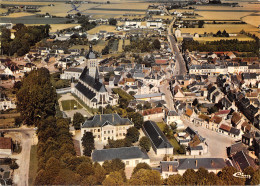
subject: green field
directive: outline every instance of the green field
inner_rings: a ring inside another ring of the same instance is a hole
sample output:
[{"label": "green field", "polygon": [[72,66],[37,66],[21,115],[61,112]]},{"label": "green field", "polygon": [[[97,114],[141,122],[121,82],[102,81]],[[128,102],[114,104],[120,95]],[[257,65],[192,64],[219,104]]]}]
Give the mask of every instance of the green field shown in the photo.
[{"label": "green field", "polygon": [[79,104],[78,103],[78,102],[74,100],[67,100],[65,101],[61,101],[62,107],[64,111],[77,109],[81,109],[83,107]]},{"label": "green field", "polygon": [[29,175],[28,182],[30,186],[33,185],[34,185],[34,183],[37,173],[38,166],[37,151],[37,145],[32,145],[31,147],[30,158],[29,173]]}]

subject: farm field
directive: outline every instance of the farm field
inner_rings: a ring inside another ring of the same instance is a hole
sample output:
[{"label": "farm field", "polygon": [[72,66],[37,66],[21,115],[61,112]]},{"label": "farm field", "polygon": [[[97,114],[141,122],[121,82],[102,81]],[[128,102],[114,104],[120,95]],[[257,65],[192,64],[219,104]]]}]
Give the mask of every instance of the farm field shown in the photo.
[{"label": "farm field", "polygon": [[7,11],[7,9],[1,8],[0,9],[0,13],[3,14],[1,13],[6,13]]},{"label": "farm field", "polygon": [[[43,14],[48,13],[52,15],[58,16],[62,16],[64,17],[69,14],[67,12],[71,10],[72,8],[70,4],[60,3],[58,3],[54,5],[56,6],[50,7],[52,6],[45,6],[40,8],[41,12],[37,13],[39,14]],[[88,12],[86,11],[90,9],[99,5],[93,4],[83,4],[78,8],[83,14]],[[73,11],[69,13],[75,13],[77,12]]]},{"label": "farm field", "polygon": [[119,41],[118,48],[118,52],[123,52],[123,40],[121,38]]},{"label": "farm field", "polygon": [[193,33],[203,34],[204,32],[211,33],[215,33],[219,30],[224,31],[222,30],[226,30],[229,33],[238,33],[242,30],[245,30],[247,32],[258,31],[258,28],[255,27],[251,25],[247,24],[206,24],[205,23],[204,28],[181,28],[182,33],[188,33],[195,34]]},{"label": "farm field", "polygon": [[126,40],[125,41],[125,46],[130,45],[130,40],[128,39]]},{"label": "farm field", "polygon": [[7,15],[9,16],[3,16],[6,18],[17,18],[27,16],[32,16],[35,14],[24,12],[17,12],[19,13],[14,13]]},{"label": "farm field", "polygon": [[195,11],[195,13],[199,14],[199,15],[203,17],[199,17],[196,19],[201,20],[240,20],[242,16],[243,17],[249,15],[255,12],[223,12],[217,11],[219,12],[209,11]]},{"label": "farm field", "polygon": [[95,34],[99,32],[101,30],[103,30],[109,32],[119,32],[115,30],[116,27],[115,26],[107,25],[102,25],[98,26],[86,32],[89,34]]},{"label": "farm field", "polygon": [[260,24],[260,14],[257,15],[259,16],[252,16],[250,15],[242,18],[243,21],[254,26],[258,27]]},{"label": "farm field", "polygon": [[132,2],[119,2],[121,3],[113,4],[104,4],[99,6],[98,8],[109,9],[125,9],[140,10],[140,9],[143,10],[148,8],[149,4],[150,3],[144,3],[138,2],[140,3]]}]

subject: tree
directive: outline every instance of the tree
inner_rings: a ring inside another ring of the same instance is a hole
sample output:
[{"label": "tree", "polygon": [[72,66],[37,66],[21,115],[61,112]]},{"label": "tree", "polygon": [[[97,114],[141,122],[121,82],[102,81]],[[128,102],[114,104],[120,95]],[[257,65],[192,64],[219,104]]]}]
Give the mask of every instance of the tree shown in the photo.
[{"label": "tree", "polygon": [[134,169],[133,170],[132,175],[139,171],[141,169],[153,170],[151,169],[153,168],[149,167],[151,166],[146,163],[138,163]]},{"label": "tree", "polygon": [[132,112],[133,113],[128,113],[128,118],[131,119],[134,124],[134,126],[138,129],[142,128],[143,124],[144,120],[143,122],[143,117],[140,113]]},{"label": "tree", "polygon": [[144,136],[140,139],[139,144],[139,146],[147,152],[149,152],[151,147],[151,143],[149,138],[145,136]]},{"label": "tree", "polygon": [[55,111],[55,107],[57,96],[55,89],[52,86],[50,82],[50,76],[49,71],[45,68],[39,68],[41,69],[31,71],[27,77],[22,80],[22,85],[16,96],[17,96],[17,107],[21,114],[22,119],[24,120],[27,125],[37,125],[39,120],[47,117],[48,116],[54,116],[56,112]]},{"label": "tree", "polygon": [[253,185],[259,185],[260,183],[260,178],[259,180],[260,174],[260,169],[256,170],[258,171],[255,171],[251,179],[250,184]]},{"label": "tree", "polygon": [[92,165],[92,163],[83,162],[77,167],[76,172],[78,174],[82,177],[86,177],[94,173],[94,169]]},{"label": "tree", "polygon": [[160,173],[158,171],[154,170],[140,169],[140,170],[136,172],[136,173],[132,175],[129,181],[129,184],[132,185],[161,185],[162,183],[162,181]]},{"label": "tree", "polygon": [[198,22],[198,26],[199,28],[203,28],[204,22],[203,20],[199,20]]},{"label": "tree", "polygon": [[102,185],[124,185],[125,182],[124,177],[122,174],[122,171],[114,171],[116,172],[111,172],[102,183]]},{"label": "tree", "polygon": [[236,168],[232,167],[224,167],[220,173],[219,174],[220,181],[221,179],[225,185],[244,185],[245,183],[245,179],[241,178],[234,177],[233,174],[239,171]]},{"label": "tree", "polygon": [[209,173],[208,170],[207,170],[204,168],[199,168],[197,172],[196,171],[197,179],[197,184],[200,185],[206,185],[208,183],[207,178]]},{"label": "tree", "polygon": [[137,142],[139,138],[140,133],[139,132],[137,128],[133,127],[129,128],[127,131],[126,138],[127,138],[133,143]]},{"label": "tree", "polygon": [[179,149],[176,151],[180,154],[185,154],[186,152],[186,147],[184,145],[180,145]]},{"label": "tree", "polygon": [[94,175],[96,179],[97,183],[98,184],[102,184],[102,183],[106,177],[106,171],[100,164],[95,162],[94,165]]},{"label": "tree", "polygon": [[125,169],[125,165],[123,161],[122,163],[122,160],[118,159],[114,159],[109,161],[107,160],[105,161],[102,166],[106,171],[108,173],[116,171],[123,170]]},{"label": "tree", "polygon": [[117,25],[117,20],[113,18],[110,18],[109,21],[109,25]]},{"label": "tree", "polygon": [[167,179],[167,184],[170,185],[182,185],[183,179],[181,175],[177,174],[175,175],[168,176],[170,177]]},{"label": "tree", "polygon": [[87,132],[83,135],[82,140],[82,145],[84,149],[83,150],[83,154],[86,156],[91,156],[92,150],[94,150],[95,149],[94,144],[94,137],[92,132]]},{"label": "tree", "polygon": [[143,108],[142,104],[138,104],[136,108],[139,110],[142,110]]},{"label": "tree", "polygon": [[195,185],[196,181],[197,181],[197,177],[196,172],[192,169],[188,169],[184,172],[183,177],[183,184],[188,185]]},{"label": "tree", "polygon": [[80,113],[78,112],[76,112],[73,117],[73,125],[75,129],[75,130],[79,130],[81,127],[81,126],[85,120],[84,116]]},{"label": "tree", "polygon": [[9,165],[10,169],[12,169],[14,172],[14,170],[19,168],[19,165],[15,162],[11,162],[13,163]]},{"label": "tree", "polygon": [[153,48],[157,50],[159,50],[161,47],[160,41],[157,39],[155,39],[152,44]]}]

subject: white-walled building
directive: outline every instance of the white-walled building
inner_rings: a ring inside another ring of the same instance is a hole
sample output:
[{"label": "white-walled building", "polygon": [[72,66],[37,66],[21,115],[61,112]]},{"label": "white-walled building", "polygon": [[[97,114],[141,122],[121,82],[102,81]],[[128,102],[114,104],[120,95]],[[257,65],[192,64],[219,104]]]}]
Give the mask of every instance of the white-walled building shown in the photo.
[{"label": "white-walled building", "polygon": [[115,148],[98,150],[94,150],[92,154],[92,158],[93,162],[97,162],[102,165],[106,160],[120,159],[125,163],[126,167],[134,167],[139,163],[147,163],[148,165],[150,164],[150,160],[146,152],[145,152],[141,150],[137,147],[123,147],[121,148]]}]

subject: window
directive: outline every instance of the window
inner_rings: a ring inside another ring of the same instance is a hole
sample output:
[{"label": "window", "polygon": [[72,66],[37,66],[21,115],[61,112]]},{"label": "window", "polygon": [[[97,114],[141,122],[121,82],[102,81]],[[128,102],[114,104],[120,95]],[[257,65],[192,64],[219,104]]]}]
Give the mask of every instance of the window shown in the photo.
[{"label": "window", "polygon": [[108,131],[108,134],[110,134],[110,131]]},{"label": "window", "polygon": [[104,134],[106,134],[106,131],[104,131]]},{"label": "window", "polygon": [[139,162],[139,160],[135,160],[135,161],[136,166]]},{"label": "window", "polygon": [[94,129],[94,132],[96,132],[96,129]]},{"label": "window", "polygon": [[124,136],[127,134],[123,133]]},{"label": "window", "polygon": [[100,138],[100,135],[98,135],[98,138]]},{"label": "window", "polygon": [[104,140],[106,140],[106,137],[104,137]]},{"label": "window", "polygon": [[84,135],[86,132],[86,130],[84,130]]},{"label": "window", "polygon": [[100,132],[100,129],[98,129],[98,132]]},{"label": "window", "polygon": [[126,161],[126,165],[129,165],[129,161]]},{"label": "window", "polygon": [[113,135],[113,130],[111,132]]}]

